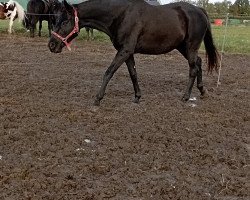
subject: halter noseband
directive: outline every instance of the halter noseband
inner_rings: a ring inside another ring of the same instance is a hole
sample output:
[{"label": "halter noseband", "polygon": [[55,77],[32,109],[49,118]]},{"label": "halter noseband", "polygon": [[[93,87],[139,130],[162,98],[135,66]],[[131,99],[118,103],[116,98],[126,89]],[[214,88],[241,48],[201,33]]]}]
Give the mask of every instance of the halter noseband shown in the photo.
[{"label": "halter noseband", "polygon": [[70,44],[71,46],[71,42],[67,42],[67,41],[73,34],[78,33],[79,33],[79,19],[77,15],[77,11],[74,7],[73,10],[74,8],[75,24],[73,30],[65,37],[63,37],[57,33],[53,31],[52,30],[52,34],[61,40],[63,40],[61,41],[65,44],[69,51],[71,51]]}]

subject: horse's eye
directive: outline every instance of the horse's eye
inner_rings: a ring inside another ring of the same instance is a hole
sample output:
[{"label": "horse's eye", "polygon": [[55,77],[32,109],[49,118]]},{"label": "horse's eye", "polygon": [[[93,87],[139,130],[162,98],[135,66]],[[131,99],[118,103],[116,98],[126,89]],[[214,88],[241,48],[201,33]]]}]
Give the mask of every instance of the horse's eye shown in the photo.
[{"label": "horse's eye", "polygon": [[63,26],[67,24],[67,21],[63,21],[61,25]]}]

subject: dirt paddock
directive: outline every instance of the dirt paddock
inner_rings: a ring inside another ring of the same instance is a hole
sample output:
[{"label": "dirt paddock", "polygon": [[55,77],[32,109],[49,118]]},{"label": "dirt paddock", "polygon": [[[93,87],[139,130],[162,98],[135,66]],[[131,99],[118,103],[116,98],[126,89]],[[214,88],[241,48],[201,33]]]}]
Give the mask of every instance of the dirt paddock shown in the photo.
[{"label": "dirt paddock", "polygon": [[136,64],[142,95],[140,104],[131,103],[134,95],[131,81],[125,65],[121,67],[110,82],[100,107],[93,107],[94,98],[101,84],[102,77],[116,52],[111,45],[97,42],[76,41],[71,52],[65,50],[60,54],[52,54],[47,47],[47,39],[41,38],[30,39],[26,37],[1,35],[0,66],[0,199],[6,200],[37,199],[55,200],[60,199],[99,200],[103,199],[122,200],[168,200],[207,200],[212,199],[235,200],[245,200],[250,198],[249,163],[250,143],[249,139],[250,125],[250,56],[242,55],[224,55],[223,60],[221,85],[216,88],[217,74],[207,75],[204,65],[204,83],[210,94],[208,98],[200,99],[198,90],[195,86],[191,95],[197,99],[186,103],[180,101],[187,84],[188,72],[187,62],[175,51],[166,55],[154,56],[136,55]]}]

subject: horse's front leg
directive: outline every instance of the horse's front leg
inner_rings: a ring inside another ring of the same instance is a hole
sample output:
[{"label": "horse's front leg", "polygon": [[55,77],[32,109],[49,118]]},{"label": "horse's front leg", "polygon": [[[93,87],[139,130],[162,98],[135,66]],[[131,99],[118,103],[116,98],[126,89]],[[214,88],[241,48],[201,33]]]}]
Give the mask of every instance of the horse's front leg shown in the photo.
[{"label": "horse's front leg", "polygon": [[119,51],[118,51],[114,59],[109,67],[106,71],[103,77],[103,81],[100,89],[96,97],[94,104],[95,106],[99,106],[100,105],[100,101],[103,99],[107,85],[110,80],[113,76],[114,74],[117,70],[130,56],[132,54],[131,51],[127,50],[128,49],[124,49]]},{"label": "horse's front leg", "polygon": [[197,87],[199,90],[201,94],[201,98],[202,98],[208,95],[208,93],[207,89],[204,88],[202,78],[202,61],[200,57],[198,57],[196,62],[197,68],[198,66],[197,79]]},{"label": "horse's front leg", "polygon": [[139,99],[141,98],[141,93],[138,82],[137,78],[137,74],[135,66],[134,56],[132,55],[126,60],[126,64],[132,81],[134,89],[135,94],[135,98],[133,102],[135,103],[139,103]]},{"label": "horse's front leg", "polygon": [[51,36],[52,24],[52,22],[50,18],[48,21],[48,26],[49,34],[49,38]]}]

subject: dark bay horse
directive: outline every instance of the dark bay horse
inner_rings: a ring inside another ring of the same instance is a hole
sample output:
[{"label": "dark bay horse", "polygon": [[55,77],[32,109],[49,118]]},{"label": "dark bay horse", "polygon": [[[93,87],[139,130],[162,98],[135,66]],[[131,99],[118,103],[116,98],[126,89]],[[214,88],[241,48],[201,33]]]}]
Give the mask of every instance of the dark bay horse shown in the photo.
[{"label": "dark bay horse", "polygon": [[[87,40],[91,39],[92,41],[94,38],[94,36],[93,29],[88,27],[85,27],[85,28],[87,35]],[[89,1],[87,0],[83,0],[82,2]]]},{"label": "dark bay horse", "polygon": [[135,65],[134,56],[135,53],[159,55],[157,54],[164,54],[176,49],[187,59],[189,66],[189,81],[183,99],[185,101],[189,100],[192,88],[197,77],[197,86],[202,96],[207,92],[203,86],[201,65],[202,61],[198,55],[198,51],[203,40],[204,41],[208,63],[208,73],[218,68],[218,54],[213,41],[209,20],[205,10],[184,2],[175,3],[159,6],[152,6],[141,0],[94,0],[72,5],[68,4],[66,0],[64,0],[64,10],[61,14],[50,39],[48,45],[51,52],[60,53],[65,45],[69,48],[70,42],[79,34],[79,29],[86,26],[91,27],[106,33],[110,38],[117,52],[117,53],[111,64],[106,71],[104,75],[102,84],[100,89],[96,96],[95,105],[99,105],[104,96],[107,85],[110,80],[119,67],[125,62],[127,66],[133,85],[135,93],[135,97],[134,102],[138,103],[141,96],[141,92],[139,87]]},{"label": "dark bay horse", "polygon": [[[60,1],[56,0],[49,0],[50,13],[51,13],[52,22],[53,26],[56,22],[57,16],[60,15],[61,11],[62,11],[63,5]],[[94,36],[93,29],[88,27],[85,27],[85,28],[87,35],[87,40],[91,39],[92,41],[94,38]],[[87,0],[83,0],[85,1]]]},{"label": "dark bay horse", "polygon": [[53,23],[50,10],[49,1],[50,0],[30,0],[27,5],[27,14],[28,22],[30,23],[27,23],[26,28],[30,30],[30,36],[33,37],[35,36],[35,31],[37,22],[39,22],[39,30],[38,34],[40,38],[41,35],[42,23],[43,20],[48,21],[48,25],[49,35],[51,35],[52,23]]}]

